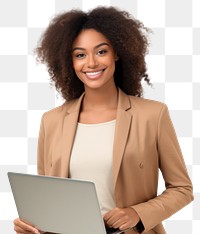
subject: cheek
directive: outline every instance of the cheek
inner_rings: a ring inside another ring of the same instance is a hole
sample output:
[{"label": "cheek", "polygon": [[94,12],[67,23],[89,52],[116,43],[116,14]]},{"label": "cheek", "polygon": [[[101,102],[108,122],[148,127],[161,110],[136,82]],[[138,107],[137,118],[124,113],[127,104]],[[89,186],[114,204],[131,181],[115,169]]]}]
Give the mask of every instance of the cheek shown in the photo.
[{"label": "cheek", "polygon": [[73,65],[74,71],[78,79],[82,80],[82,76],[84,74],[80,71],[82,71],[82,67],[79,63],[75,62],[73,62]]},{"label": "cheek", "polygon": [[82,75],[82,74],[84,74],[79,71],[74,69],[76,75],[79,80],[82,80]]},{"label": "cheek", "polygon": [[115,62],[111,62],[109,66],[114,72],[115,69]]},{"label": "cheek", "polygon": [[80,62],[74,61],[73,62],[73,66],[75,73],[76,73],[80,72],[82,68],[82,64]]},{"label": "cheek", "polygon": [[77,70],[77,62],[73,61],[72,60],[72,64],[75,71]]}]

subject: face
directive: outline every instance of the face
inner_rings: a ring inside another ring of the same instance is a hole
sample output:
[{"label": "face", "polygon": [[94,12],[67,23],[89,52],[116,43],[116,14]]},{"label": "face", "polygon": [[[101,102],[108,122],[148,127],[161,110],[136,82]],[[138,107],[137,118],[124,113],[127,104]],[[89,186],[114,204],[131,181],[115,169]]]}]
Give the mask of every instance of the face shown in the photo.
[{"label": "face", "polygon": [[107,38],[102,34],[93,29],[88,29],[81,31],[75,40],[72,47],[72,56],[73,66],[76,74],[79,79],[84,83],[85,89],[96,89],[111,85],[115,85],[114,81],[115,61],[116,55],[111,44]]}]

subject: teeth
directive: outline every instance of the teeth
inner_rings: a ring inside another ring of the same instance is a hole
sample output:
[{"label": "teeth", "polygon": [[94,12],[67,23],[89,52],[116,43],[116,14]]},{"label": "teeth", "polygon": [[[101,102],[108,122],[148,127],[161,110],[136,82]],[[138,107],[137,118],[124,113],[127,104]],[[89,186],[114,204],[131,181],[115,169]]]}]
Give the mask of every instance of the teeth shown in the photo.
[{"label": "teeth", "polygon": [[88,75],[94,76],[100,74],[103,70],[96,72],[86,72],[87,76]]}]

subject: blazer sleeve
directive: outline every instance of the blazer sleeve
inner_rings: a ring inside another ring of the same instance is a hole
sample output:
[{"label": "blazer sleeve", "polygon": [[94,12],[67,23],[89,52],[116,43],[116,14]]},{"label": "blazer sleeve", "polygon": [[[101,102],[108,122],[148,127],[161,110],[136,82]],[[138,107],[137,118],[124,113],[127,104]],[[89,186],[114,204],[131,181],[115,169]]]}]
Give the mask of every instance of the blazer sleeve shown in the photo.
[{"label": "blazer sleeve", "polygon": [[[40,128],[39,132],[38,143],[38,157],[37,166],[38,174],[41,175],[45,175],[44,155],[45,155],[45,138],[44,121],[44,115],[46,114],[44,114],[41,120]],[[45,232],[45,234],[55,234],[50,232],[49,232]]]},{"label": "blazer sleeve", "polygon": [[45,175],[45,167],[44,163],[45,151],[44,153],[45,145],[45,138],[44,121],[44,114],[43,117],[42,116],[40,127],[38,140],[37,157],[37,171],[39,175]]},{"label": "blazer sleeve", "polygon": [[178,142],[173,125],[172,124],[167,107],[164,104],[160,114],[157,129],[157,146],[159,161],[159,166],[163,176],[165,183],[166,188],[164,192],[156,197],[146,202],[142,203],[132,206],[138,214],[144,226],[146,232],[154,227],[166,219],[185,206],[193,200],[192,188],[192,184],[188,175],[184,161]]}]

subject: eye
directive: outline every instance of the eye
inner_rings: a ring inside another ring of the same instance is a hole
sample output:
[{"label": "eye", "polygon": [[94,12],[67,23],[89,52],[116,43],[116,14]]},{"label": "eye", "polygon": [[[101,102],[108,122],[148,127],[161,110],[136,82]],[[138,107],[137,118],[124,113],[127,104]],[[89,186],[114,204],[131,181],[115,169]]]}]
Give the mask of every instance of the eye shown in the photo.
[{"label": "eye", "polygon": [[107,50],[103,49],[101,50],[100,50],[96,53],[99,55],[103,55],[107,53]]},{"label": "eye", "polygon": [[74,55],[75,57],[76,58],[81,59],[85,57],[85,54],[83,53],[79,53]]}]

